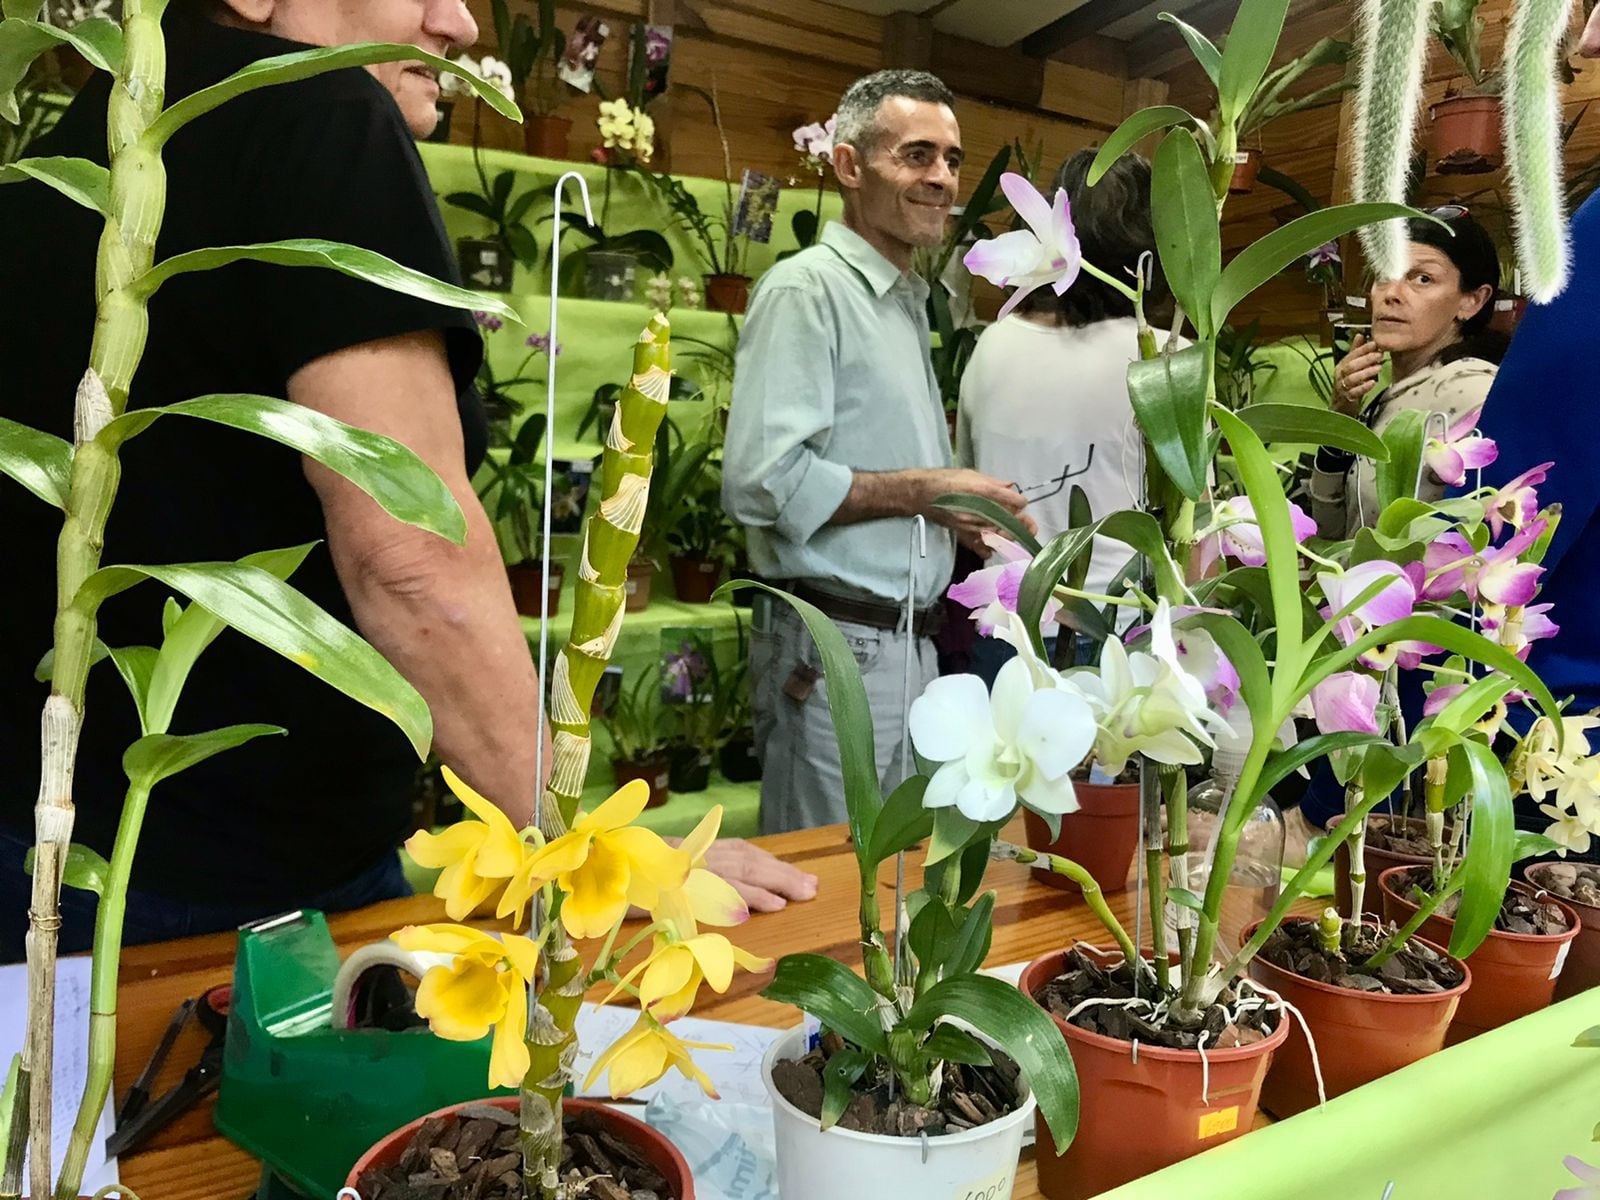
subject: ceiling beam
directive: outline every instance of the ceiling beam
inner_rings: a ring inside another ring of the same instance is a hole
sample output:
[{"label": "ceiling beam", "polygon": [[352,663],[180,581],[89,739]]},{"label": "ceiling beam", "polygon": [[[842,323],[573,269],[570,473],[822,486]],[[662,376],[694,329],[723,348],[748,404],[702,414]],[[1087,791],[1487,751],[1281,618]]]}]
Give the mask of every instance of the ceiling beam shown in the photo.
[{"label": "ceiling beam", "polygon": [[1149,7],[1152,0],[1086,0],[1083,4],[1022,39],[1018,46],[1026,55],[1042,58],[1051,56],[1084,38],[1097,33],[1111,24]]},{"label": "ceiling beam", "polygon": [[[1192,60],[1192,55],[1178,30],[1168,23],[1162,22],[1152,31],[1130,42],[1128,56],[1130,75],[1158,77]],[[1228,29],[1239,6],[1239,0],[1205,0],[1177,14],[1189,24],[1199,29],[1214,40]]]}]

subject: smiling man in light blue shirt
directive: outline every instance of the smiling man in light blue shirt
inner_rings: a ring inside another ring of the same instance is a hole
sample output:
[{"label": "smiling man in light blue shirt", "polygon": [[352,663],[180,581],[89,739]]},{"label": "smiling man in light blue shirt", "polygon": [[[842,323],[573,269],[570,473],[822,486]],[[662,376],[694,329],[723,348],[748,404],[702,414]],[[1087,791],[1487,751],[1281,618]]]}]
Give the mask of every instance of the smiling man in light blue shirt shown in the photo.
[{"label": "smiling man in light blue shirt", "polygon": [[[1019,514],[1026,502],[1011,484],[953,466],[946,421],[929,355],[926,284],[911,269],[914,250],[941,243],[964,159],[950,91],[935,76],[896,69],[863,78],[849,88],[838,106],[833,165],[844,200],[844,223],[828,225],[818,244],[776,266],[757,285],[740,343],[725,451],[723,495],[726,508],[747,530],[752,567],[764,578],[815,604],[838,623],[862,668],[873,714],[879,778],[893,787],[909,768],[898,759],[908,656],[914,697],[938,672],[931,637],[950,578],[956,537],[981,550],[979,521],[932,507],[932,500],[955,491],[982,495]],[[752,621],[751,670],[758,747],[763,759],[762,831],[774,832],[845,820],[842,778],[815,647],[789,606],[761,597]],[[911,522],[919,514],[929,521],[927,555],[916,562],[913,629],[904,629]]]}]

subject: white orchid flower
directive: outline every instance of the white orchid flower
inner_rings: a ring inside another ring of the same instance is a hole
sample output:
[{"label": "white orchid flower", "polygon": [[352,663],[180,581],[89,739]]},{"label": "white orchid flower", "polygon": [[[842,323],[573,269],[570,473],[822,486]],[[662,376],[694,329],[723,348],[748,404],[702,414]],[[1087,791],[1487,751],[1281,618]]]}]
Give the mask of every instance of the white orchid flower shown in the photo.
[{"label": "white orchid flower", "polygon": [[997,314],[1004,318],[1028,293],[1049,285],[1058,297],[1071,287],[1083,267],[1082,250],[1071,218],[1069,197],[1066,188],[1057,189],[1053,205],[1023,176],[1009,171],[1001,176],[1000,187],[1028,228],[978,241],[962,259],[968,270],[1003,288],[1015,287]]},{"label": "white orchid flower", "polygon": [[955,807],[972,821],[985,822],[1008,819],[1019,801],[1043,815],[1072,813],[1079,807],[1070,776],[1094,744],[1098,731],[1090,704],[1055,675],[1040,687],[1028,660],[1020,656],[1007,662],[997,675],[992,696],[977,675],[954,675],[934,680],[910,708],[910,733],[919,756],[940,763],[922,799],[926,808]]}]

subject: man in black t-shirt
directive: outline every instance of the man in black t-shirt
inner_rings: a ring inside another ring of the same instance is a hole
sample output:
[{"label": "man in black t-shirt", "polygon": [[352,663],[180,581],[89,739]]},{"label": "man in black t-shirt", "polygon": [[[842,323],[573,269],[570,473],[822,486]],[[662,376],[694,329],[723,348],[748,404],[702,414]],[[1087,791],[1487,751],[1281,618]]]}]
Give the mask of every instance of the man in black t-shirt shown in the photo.
[{"label": "man in black t-shirt", "polygon": [[[279,445],[197,420],[164,420],[124,448],[122,487],[106,533],[105,564],[230,560],[256,551],[319,542],[292,582],[337,619],[356,626],[423,695],[434,713],[436,752],[522,824],[533,810],[538,685],[489,522],[469,482],[487,444],[484,416],[471,387],[483,349],[470,316],[324,271],[245,263],[169,281],[151,301],[149,345],[130,394],[133,408],[228,391],[279,396],[406,443],[443,477],[468,518],[463,548],[393,520],[354,486]],[[231,630],[205,651],[179,702],[173,731],[190,733],[246,721],[282,724],[289,737],[255,741],[161,783],[150,802],[126,910],[130,943],[222,928],[293,906],[342,909],[405,893],[394,849],[407,826],[415,757],[391,723]],[[458,276],[413,138],[432,131],[439,83],[424,67],[394,64],[337,72],[248,94],[184,127],[167,146],[168,204],[157,260],[200,247],[311,237],[359,244],[440,279]],[[46,189],[26,184],[0,189],[0,415],[70,438],[74,389],[89,355],[99,217]],[[29,896],[21,858],[30,842],[43,688],[31,676],[50,642],[58,516],[14,484],[0,487],[8,564],[0,654],[0,960],[20,956]],[[409,42],[440,54],[476,42],[477,29],[461,0],[175,0],[167,16],[169,103],[261,58],[314,43]],[[91,671],[75,787],[77,841],[109,854],[125,785],[120,755],[140,734],[132,705],[109,663]],[[738,842],[720,847],[718,867],[760,908],[815,890],[808,877]],[[35,153],[105,160],[107,76],[97,74]],[[160,602],[149,584],[103,608],[99,636],[110,646],[160,644]],[[91,937],[92,896],[63,893],[63,952],[86,948]]]}]

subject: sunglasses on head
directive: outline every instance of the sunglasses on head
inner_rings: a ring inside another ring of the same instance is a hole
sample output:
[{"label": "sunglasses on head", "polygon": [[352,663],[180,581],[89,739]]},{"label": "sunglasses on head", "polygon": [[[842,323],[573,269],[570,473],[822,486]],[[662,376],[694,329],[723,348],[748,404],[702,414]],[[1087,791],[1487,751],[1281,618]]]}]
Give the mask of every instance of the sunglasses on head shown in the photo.
[{"label": "sunglasses on head", "polygon": [[1445,221],[1457,220],[1468,216],[1470,211],[1466,206],[1459,204],[1447,204],[1427,210],[1427,215]]}]

